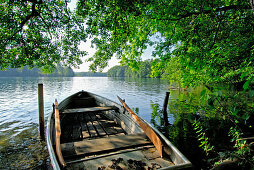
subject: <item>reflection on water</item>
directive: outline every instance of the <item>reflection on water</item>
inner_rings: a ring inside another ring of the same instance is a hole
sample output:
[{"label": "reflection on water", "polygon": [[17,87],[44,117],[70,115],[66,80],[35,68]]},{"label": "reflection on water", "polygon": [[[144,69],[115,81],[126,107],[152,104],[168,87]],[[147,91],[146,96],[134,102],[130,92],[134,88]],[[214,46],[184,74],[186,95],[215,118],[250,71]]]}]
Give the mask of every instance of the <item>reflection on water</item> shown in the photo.
[{"label": "reflection on water", "polygon": [[150,122],[151,116],[151,112],[150,105],[151,101],[162,104],[165,94],[167,83],[164,81],[156,79],[133,79],[98,77],[85,77],[63,78],[10,78],[0,78],[0,169],[13,168],[28,168],[45,169],[49,164],[47,149],[45,143],[39,142],[38,135],[38,105],[37,90],[38,83],[44,83],[44,100],[45,122],[52,109],[52,104],[56,98],[59,102],[68,96],[79,91],[83,90],[98,94],[105,97],[118,102],[116,97],[117,95],[126,100],[126,103],[132,108],[138,108],[139,115]]}]

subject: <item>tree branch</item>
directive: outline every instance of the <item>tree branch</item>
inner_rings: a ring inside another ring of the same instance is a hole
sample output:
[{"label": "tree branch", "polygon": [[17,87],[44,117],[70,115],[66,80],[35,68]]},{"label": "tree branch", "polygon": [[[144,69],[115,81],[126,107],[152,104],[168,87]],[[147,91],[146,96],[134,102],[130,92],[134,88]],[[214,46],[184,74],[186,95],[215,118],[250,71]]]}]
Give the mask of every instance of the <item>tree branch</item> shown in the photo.
[{"label": "tree branch", "polygon": [[[204,10],[196,12],[187,12],[186,14],[177,16],[179,18],[152,18],[150,19],[165,20],[174,21],[178,21],[182,19],[190,17],[196,15],[205,14],[209,14],[215,12],[223,12],[231,10],[247,9],[251,9],[252,8],[248,5],[241,6],[237,5],[230,5],[232,6],[227,6],[218,8],[215,10],[209,9],[211,10]],[[253,1],[254,1],[254,0],[250,0]]]},{"label": "tree branch", "polygon": [[22,29],[25,24],[31,19],[34,17],[39,16],[39,12],[35,9],[36,3],[33,3],[32,6],[32,10],[31,14],[30,14],[27,16],[26,17],[21,23],[20,25],[20,29]]},{"label": "tree branch", "polygon": [[36,1],[38,0],[23,0],[23,2],[30,2],[34,4],[42,4],[42,0]]},{"label": "tree branch", "polygon": [[52,36],[50,29],[50,28],[46,22],[45,22],[44,18],[40,15],[39,16],[42,20],[45,25],[47,26],[49,34],[51,38],[51,41],[53,39]]},{"label": "tree branch", "polygon": [[250,0],[250,4],[253,11],[254,11],[254,0]]},{"label": "tree branch", "polygon": [[213,39],[213,42],[209,50],[210,51],[212,49],[216,42],[217,36],[220,28],[221,22],[219,22],[217,28],[216,32]]},{"label": "tree branch", "polygon": [[213,12],[213,11],[217,12],[220,12],[225,11],[223,12],[230,10],[245,9],[252,9],[248,6],[244,6],[232,5],[231,6],[227,6],[218,8],[215,10],[206,10],[199,12],[194,12],[186,13],[185,15],[181,15],[179,19],[185,18],[188,17],[195,15],[205,14],[209,14]]},{"label": "tree branch", "polygon": [[32,2],[32,12],[23,19],[20,24],[18,28],[17,26],[17,30],[7,39],[6,38],[6,43],[14,37],[14,35],[15,35],[20,32],[21,32],[25,24],[34,17],[36,17],[40,15],[40,14],[35,8],[36,4],[42,4],[42,0],[36,1],[38,0],[24,0],[27,1]]}]

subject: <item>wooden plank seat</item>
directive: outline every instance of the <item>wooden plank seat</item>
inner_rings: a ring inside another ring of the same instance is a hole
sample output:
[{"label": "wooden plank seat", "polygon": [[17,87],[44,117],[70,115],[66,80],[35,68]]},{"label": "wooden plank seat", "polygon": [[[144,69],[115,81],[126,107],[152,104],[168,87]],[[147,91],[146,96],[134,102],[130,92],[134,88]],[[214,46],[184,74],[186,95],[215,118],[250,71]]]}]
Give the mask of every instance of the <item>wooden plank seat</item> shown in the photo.
[{"label": "wooden plank seat", "polygon": [[86,140],[75,142],[65,143],[61,144],[61,149],[64,157],[66,158],[75,156],[80,155],[84,155],[88,156],[90,155],[103,154],[112,151],[117,151],[123,149],[131,148],[136,147],[143,146],[151,144],[151,142],[144,133],[140,133],[138,134],[122,135],[109,137]]},{"label": "wooden plank seat", "polygon": [[104,106],[102,107],[95,107],[81,108],[69,109],[65,109],[62,113],[66,114],[73,113],[79,113],[94,112],[106,111],[113,110],[117,110],[118,108],[114,106]]}]

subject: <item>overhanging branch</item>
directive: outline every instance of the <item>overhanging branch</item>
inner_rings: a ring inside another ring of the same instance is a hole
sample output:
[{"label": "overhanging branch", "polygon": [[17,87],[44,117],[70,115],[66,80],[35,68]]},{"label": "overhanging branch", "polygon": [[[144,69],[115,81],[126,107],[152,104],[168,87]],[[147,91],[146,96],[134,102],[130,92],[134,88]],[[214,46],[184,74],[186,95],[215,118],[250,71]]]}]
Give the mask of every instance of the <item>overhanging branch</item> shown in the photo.
[{"label": "overhanging branch", "polygon": [[254,0],[250,0],[250,4],[253,11],[254,11]]},{"label": "overhanging branch", "polygon": [[[231,10],[239,10],[246,9],[244,10],[251,9],[251,6],[247,5],[232,5],[230,6],[220,7],[214,10],[210,9],[211,10],[205,10],[194,12],[187,12],[187,13],[183,15],[179,15],[175,17],[177,18],[150,18],[153,19],[162,20],[175,21],[179,21],[179,20],[193,16],[195,16],[203,14],[210,14],[216,12],[223,12]],[[254,4],[254,0],[250,0],[253,4]]]},{"label": "overhanging branch", "polygon": [[15,35],[20,32],[21,32],[24,26],[27,22],[35,17],[39,16],[41,14],[35,9],[37,8],[35,8],[37,4],[42,4],[42,0],[36,1],[38,0],[25,0],[27,3],[27,1],[32,3],[32,12],[23,19],[20,24],[17,28],[17,29],[10,37],[6,39],[6,43],[10,40],[12,40]]},{"label": "overhanging branch", "polygon": [[35,7],[37,3],[33,3],[32,6],[32,10],[31,14],[27,15],[25,19],[21,22],[20,27],[21,30],[27,22],[34,17],[39,16],[39,12],[35,9]]}]

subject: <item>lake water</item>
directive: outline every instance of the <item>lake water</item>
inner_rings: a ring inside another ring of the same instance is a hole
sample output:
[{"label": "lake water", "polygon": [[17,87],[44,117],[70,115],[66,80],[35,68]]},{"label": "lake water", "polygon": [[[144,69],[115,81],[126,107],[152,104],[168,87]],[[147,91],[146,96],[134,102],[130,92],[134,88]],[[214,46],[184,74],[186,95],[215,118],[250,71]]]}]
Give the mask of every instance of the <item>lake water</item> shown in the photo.
[{"label": "lake water", "polygon": [[59,78],[12,78],[0,78],[0,169],[23,169],[27,168],[42,169],[48,169],[49,163],[47,149],[45,143],[39,141],[38,134],[38,83],[44,83],[44,108],[45,120],[47,123],[47,118],[52,109],[52,104],[56,98],[60,103],[63,99],[72,94],[82,90],[88,91],[110,99],[119,103],[116,96],[119,95],[132,108],[138,108],[139,115],[150,122],[151,116],[151,101],[163,105],[163,101],[167,90],[168,83],[165,81],[157,79],[130,79],[118,78],[96,77],[81,77]]}]

